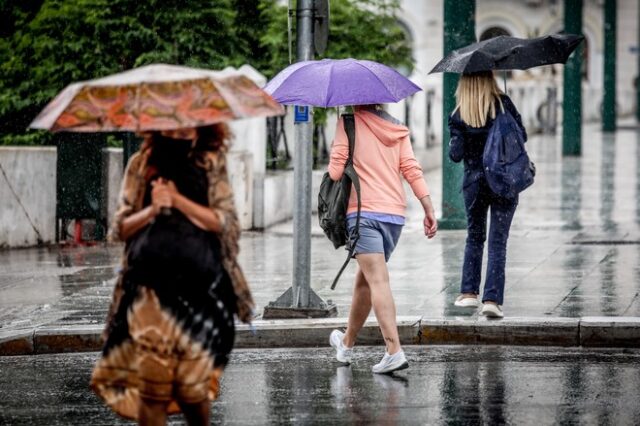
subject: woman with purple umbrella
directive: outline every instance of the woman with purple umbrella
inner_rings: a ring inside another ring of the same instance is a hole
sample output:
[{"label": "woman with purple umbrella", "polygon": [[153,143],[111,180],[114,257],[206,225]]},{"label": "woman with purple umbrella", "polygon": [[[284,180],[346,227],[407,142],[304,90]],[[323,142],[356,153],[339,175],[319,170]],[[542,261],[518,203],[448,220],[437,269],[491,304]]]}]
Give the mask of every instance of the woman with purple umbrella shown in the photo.
[{"label": "woman with purple umbrella", "polygon": [[[359,234],[354,251],[358,266],[347,331],[334,330],[330,336],[330,343],[336,350],[336,359],[343,363],[351,363],[356,338],[372,308],[379,323],[386,346],[386,351],[380,363],[373,366],[373,373],[389,373],[409,367],[400,343],[396,321],[396,312],[386,264],[398,241],[405,219],[406,200],[401,176],[410,184],[414,194],[420,201],[424,209],[424,232],[430,239],[436,235],[437,226],[434,211],[422,170],[413,153],[408,128],[382,110],[380,104],[399,101],[419,91],[419,87],[390,67],[376,62],[349,58],[340,60],[302,61],[287,67],[272,79],[265,88],[279,103],[325,107],[354,105],[355,137],[353,164],[359,178],[361,194],[361,208]],[[331,151],[329,169],[330,178],[334,181],[342,179],[349,154],[349,143],[344,119],[340,117]],[[351,191],[347,212],[349,235],[356,234],[358,203],[356,191]]]},{"label": "woman with purple umbrella", "polygon": [[[355,106],[356,139],[353,162],[360,180],[361,194],[361,216],[359,228],[359,238],[356,243],[355,256],[358,263],[352,302],[346,332],[335,330],[330,334],[330,343],[336,350],[337,361],[351,363],[356,338],[372,308],[378,321],[386,346],[386,351],[381,361],[372,368],[373,373],[386,374],[409,367],[400,343],[396,321],[396,311],[386,264],[398,242],[405,220],[406,199],[401,176],[409,183],[415,196],[419,199],[424,209],[424,233],[429,239],[436,235],[437,224],[427,185],[423,177],[422,170],[413,153],[408,128],[381,109],[380,105]],[[332,179],[337,180],[342,177],[349,150],[347,135],[341,118],[331,150],[329,172]],[[349,232],[353,232],[353,228],[356,224],[357,204],[356,194],[352,191],[347,212]]]}]

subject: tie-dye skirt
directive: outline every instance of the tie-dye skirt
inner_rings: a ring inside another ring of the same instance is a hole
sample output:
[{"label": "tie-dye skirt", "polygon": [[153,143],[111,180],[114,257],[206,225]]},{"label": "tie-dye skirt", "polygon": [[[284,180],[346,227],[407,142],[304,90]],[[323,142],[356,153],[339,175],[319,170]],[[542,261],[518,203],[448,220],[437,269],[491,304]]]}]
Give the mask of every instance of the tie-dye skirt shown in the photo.
[{"label": "tie-dye skirt", "polygon": [[236,308],[236,297],[227,274],[220,268],[220,272],[211,280],[195,279],[186,275],[174,274],[159,279],[153,284],[140,284],[140,280],[135,278],[133,273],[125,273],[122,278],[123,293],[117,308],[108,325],[108,333],[103,352],[94,369],[91,380],[91,387],[115,412],[126,418],[137,420],[141,399],[167,403],[168,414],[180,412],[179,404],[191,404],[214,400],[218,396],[220,375],[232,348],[235,334],[234,315]]}]

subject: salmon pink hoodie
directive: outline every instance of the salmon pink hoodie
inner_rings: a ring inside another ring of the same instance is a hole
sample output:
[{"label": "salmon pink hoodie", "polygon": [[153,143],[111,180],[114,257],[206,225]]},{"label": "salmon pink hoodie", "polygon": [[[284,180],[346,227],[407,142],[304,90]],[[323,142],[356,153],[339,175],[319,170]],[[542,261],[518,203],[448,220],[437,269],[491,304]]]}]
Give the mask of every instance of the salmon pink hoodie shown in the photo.
[{"label": "salmon pink hoodie", "polygon": [[[409,138],[409,128],[384,119],[371,111],[361,110],[355,113],[355,130],[356,138],[354,154],[354,166],[360,180],[361,190],[362,211],[391,214],[405,217],[406,201],[405,193],[401,180],[401,174],[410,185],[415,196],[420,199],[430,194],[423,176],[421,167],[415,158]],[[336,133],[332,146],[328,170],[332,180],[337,181],[342,177],[348,154],[348,140],[344,127],[343,119],[339,118]],[[357,212],[357,198],[355,189],[352,189],[347,214]]]}]

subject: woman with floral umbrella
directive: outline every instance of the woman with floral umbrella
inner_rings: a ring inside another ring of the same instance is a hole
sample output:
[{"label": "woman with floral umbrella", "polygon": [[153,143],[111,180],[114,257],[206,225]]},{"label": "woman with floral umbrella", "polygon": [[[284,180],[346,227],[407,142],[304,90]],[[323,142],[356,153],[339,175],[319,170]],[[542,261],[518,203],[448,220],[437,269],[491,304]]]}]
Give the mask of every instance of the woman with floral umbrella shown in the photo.
[{"label": "woman with floral umbrella", "polygon": [[[239,228],[226,168],[225,151],[230,134],[226,124],[218,124],[185,132],[179,135],[190,139],[175,139],[171,133],[155,132],[148,134],[141,150],[131,158],[126,170],[118,207],[111,230],[111,239],[126,242],[122,271],[118,279],[105,335],[105,347],[92,375],[92,389],[121,416],[139,420],[141,424],[163,424],[167,414],[183,411],[190,424],[208,424],[209,402],[217,397],[220,377],[234,340],[234,313],[245,323],[251,319],[253,299],[237,261]],[[171,209],[171,215],[164,214],[163,209]]]},{"label": "woman with floral umbrella", "polygon": [[126,168],[117,209],[110,232],[110,240],[125,242],[125,249],[104,334],[105,346],[91,377],[91,387],[116,413],[145,425],[165,424],[168,414],[183,412],[190,425],[209,425],[210,402],[219,394],[219,380],[234,342],[234,314],[243,322],[251,322],[254,305],[253,298],[237,260],[240,229],[227,172],[226,151],[231,135],[225,122],[229,119],[282,114],[283,109],[245,76],[224,77],[211,71],[159,65],[140,68],[117,75],[69,86],[33,122],[31,127],[73,131],[138,131],[145,139],[140,150],[131,157]]}]

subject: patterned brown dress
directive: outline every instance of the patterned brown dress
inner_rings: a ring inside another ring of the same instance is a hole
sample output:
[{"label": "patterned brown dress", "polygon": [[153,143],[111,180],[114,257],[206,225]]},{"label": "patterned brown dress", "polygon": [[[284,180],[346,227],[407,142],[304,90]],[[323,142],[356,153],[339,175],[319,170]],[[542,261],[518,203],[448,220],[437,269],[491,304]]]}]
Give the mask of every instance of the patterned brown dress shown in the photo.
[{"label": "patterned brown dress", "polygon": [[[220,265],[210,269],[214,272],[205,278],[180,271],[159,268],[156,274],[137,274],[127,261],[128,242],[125,247],[121,270],[117,280],[103,338],[105,342],[102,356],[95,365],[91,380],[91,387],[117,414],[130,419],[137,419],[141,398],[167,402],[168,414],[180,412],[178,402],[195,403],[214,399],[218,396],[220,372],[233,345],[234,331],[233,317],[235,313],[243,323],[251,320],[254,304],[248,285],[236,260],[240,231],[226,168],[226,158],[222,151],[206,153],[190,166],[192,179],[203,180],[202,191],[185,194],[193,185],[188,180],[176,183],[180,192],[197,202],[209,205],[218,215],[224,228],[218,235],[211,234],[215,263]],[[120,240],[118,233],[122,220],[149,204],[148,181],[150,150],[144,150],[132,156],[126,169],[117,211],[112,226],[110,240]]]}]

